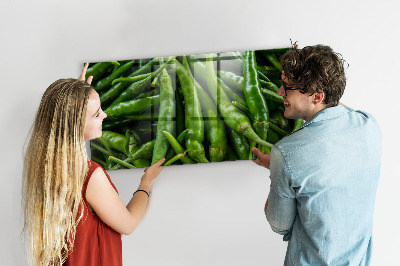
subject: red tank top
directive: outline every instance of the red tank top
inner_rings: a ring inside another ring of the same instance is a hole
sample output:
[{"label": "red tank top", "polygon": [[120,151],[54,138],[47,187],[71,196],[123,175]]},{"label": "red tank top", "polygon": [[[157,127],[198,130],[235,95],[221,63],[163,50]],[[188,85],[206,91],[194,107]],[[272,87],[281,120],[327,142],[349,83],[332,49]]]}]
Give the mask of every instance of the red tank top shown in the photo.
[{"label": "red tank top", "polygon": [[[83,216],[77,227],[74,245],[72,252],[69,255],[64,265],[83,266],[96,266],[100,265],[105,266],[109,266],[122,265],[122,249],[121,234],[115,231],[101,220],[95,213],[90,211],[86,198],[86,192],[88,183],[92,174],[97,167],[102,167],[93,161],[89,161],[89,168],[88,173],[83,185],[82,194],[84,205]],[[104,171],[111,184],[118,193],[108,174]]]}]

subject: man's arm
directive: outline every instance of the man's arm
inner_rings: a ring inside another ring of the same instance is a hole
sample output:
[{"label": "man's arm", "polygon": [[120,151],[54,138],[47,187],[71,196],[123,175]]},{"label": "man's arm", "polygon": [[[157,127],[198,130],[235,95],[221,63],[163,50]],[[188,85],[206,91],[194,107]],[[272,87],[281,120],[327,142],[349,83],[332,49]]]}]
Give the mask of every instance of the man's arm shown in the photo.
[{"label": "man's arm", "polygon": [[291,176],[285,164],[285,160],[281,152],[277,149],[271,149],[270,166],[270,172],[271,184],[267,202],[266,202],[264,210],[268,221],[273,231],[279,234],[285,235],[284,239],[285,241],[289,239],[297,211],[297,204],[295,192],[291,185]]},{"label": "man's arm", "polygon": [[296,201],[294,191],[290,188],[289,176],[285,168],[284,159],[281,153],[276,149],[271,150],[271,155],[262,153],[262,152],[254,146],[251,151],[259,158],[251,160],[255,163],[266,168],[270,169],[271,185],[270,191],[264,208],[264,212],[273,231],[279,234],[285,235],[284,240],[287,240],[291,230],[295,217],[297,209],[296,208]]}]

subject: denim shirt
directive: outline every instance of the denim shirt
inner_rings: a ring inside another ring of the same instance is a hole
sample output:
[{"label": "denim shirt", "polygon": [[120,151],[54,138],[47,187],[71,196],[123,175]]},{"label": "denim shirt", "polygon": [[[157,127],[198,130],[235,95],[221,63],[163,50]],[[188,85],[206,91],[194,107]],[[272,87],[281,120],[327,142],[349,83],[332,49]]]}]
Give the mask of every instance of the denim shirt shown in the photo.
[{"label": "denim shirt", "polygon": [[339,105],[322,110],[310,119],[298,130],[275,144],[271,151],[270,171],[271,185],[268,199],[269,203],[266,213],[267,219],[273,231],[283,235],[283,241],[289,241],[285,259],[284,265],[371,265],[373,209],[380,171],[381,157],[381,132],[377,121],[368,113],[345,108]]}]

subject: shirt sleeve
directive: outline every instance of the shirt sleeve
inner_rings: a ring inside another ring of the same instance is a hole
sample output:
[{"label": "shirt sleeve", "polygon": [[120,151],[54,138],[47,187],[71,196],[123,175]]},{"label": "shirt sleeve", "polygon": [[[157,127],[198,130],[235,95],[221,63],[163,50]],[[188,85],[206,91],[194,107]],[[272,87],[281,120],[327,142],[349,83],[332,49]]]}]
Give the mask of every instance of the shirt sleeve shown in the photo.
[{"label": "shirt sleeve", "polygon": [[280,150],[275,147],[273,147],[271,151],[270,172],[271,184],[268,199],[268,206],[266,210],[266,217],[273,231],[284,236],[283,240],[287,241],[290,239],[292,227],[297,213],[295,193],[294,189],[291,186],[290,171]]}]

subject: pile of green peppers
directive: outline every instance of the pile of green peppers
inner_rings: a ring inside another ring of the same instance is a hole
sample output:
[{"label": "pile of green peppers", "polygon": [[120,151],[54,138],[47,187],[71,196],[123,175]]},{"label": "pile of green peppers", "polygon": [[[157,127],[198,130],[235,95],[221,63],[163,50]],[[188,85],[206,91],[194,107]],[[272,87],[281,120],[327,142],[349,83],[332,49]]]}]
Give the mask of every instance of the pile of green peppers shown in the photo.
[{"label": "pile of green peppers", "polygon": [[93,76],[92,86],[99,93],[102,108],[108,116],[103,122],[103,133],[101,137],[91,141],[91,159],[103,166],[107,170],[126,168],[141,168],[149,166],[162,158],[166,158],[164,165],[202,163],[254,159],[251,148],[256,146],[265,153],[269,153],[274,144],[284,137],[292,133],[301,127],[303,120],[287,119],[283,116],[284,108],[283,98],[275,94],[281,85],[280,77],[281,67],[278,59],[290,48],[277,49],[170,57],[158,57],[147,59],[91,63],[85,77]]}]

